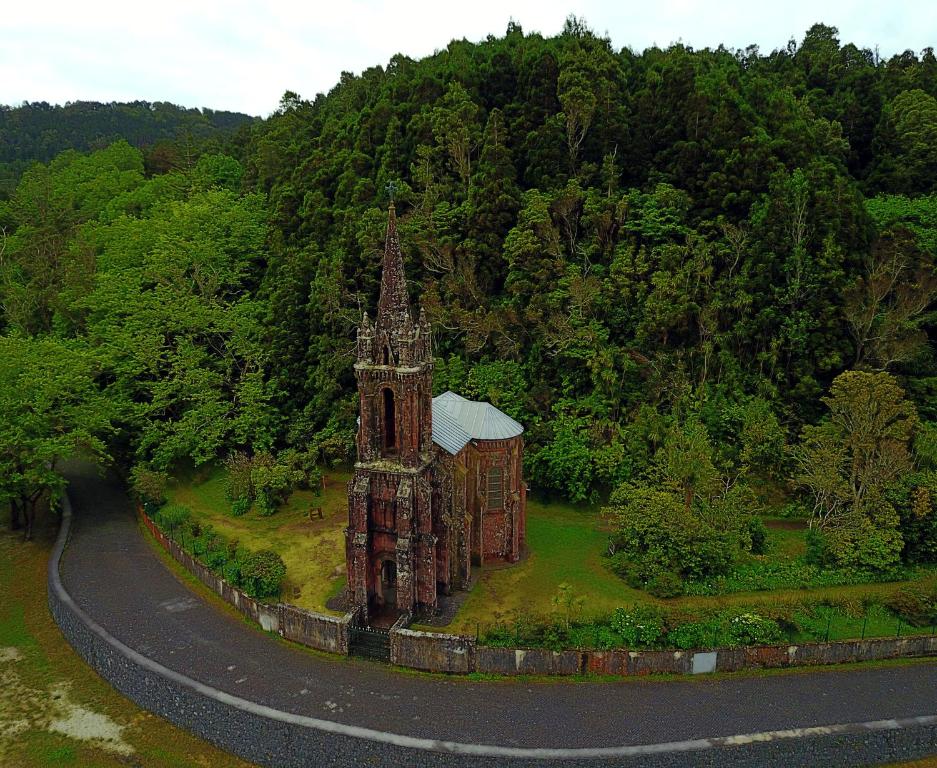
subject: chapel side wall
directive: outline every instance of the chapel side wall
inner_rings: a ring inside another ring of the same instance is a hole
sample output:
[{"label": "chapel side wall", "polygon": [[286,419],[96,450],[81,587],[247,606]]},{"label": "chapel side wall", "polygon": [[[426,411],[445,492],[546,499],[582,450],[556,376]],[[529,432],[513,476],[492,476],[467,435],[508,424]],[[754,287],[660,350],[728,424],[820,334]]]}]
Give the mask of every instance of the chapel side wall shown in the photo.
[{"label": "chapel side wall", "polygon": [[[519,436],[506,440],[475,441],[475,464],[474,475],[477,491],[479,523],[475,527],[481,534],[481,562],[500,561],[515,562],[520,558],[526,538],[525,534],[526,514],[526,489],[523,482],[522,471],[523,439]],[[489,510],[487,504],[487,484],[488,470],[498,466],[503,472],[503,503],[501,510]]]}]

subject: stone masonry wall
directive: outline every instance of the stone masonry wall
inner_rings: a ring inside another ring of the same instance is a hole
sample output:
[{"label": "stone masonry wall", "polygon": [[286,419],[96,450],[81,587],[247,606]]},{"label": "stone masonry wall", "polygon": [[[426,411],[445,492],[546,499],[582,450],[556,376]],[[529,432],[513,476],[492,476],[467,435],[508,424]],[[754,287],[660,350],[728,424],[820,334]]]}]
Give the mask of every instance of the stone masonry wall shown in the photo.
[{"label": "stone masonry wall", "polygon": [[390,632],[391,662],[398,665],[425,671],[465,674],[475,670],[475,641],[467,637],[415,631],[395,628]]}]

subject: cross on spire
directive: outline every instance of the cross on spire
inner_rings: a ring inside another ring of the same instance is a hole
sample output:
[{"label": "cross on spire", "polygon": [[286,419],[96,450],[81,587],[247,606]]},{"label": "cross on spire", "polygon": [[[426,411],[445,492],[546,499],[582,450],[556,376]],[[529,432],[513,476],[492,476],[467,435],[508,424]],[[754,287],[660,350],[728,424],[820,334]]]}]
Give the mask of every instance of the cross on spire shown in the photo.
[{"label": "cross on spire", "polygon": [[388,194],[390,204],[393,205],[394,201],[394,197],[396,192],[397,186],[394,181],[390,181],[386,184],[385,188]]}]

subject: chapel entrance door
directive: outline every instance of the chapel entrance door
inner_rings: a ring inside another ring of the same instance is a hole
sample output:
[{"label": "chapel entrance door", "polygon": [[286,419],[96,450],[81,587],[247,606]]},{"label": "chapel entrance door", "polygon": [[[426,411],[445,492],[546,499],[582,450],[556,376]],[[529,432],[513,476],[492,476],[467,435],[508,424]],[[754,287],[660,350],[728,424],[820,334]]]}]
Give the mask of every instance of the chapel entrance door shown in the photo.
[{"label": "chapel entrance door", "polygon": [[382,593],[385,609],[391,609],[396,608],[397,600],[396,592],[397,586],[397,570],[395,561],[391,560],[386,560],[382,562],[381,575],[381,579]]}]

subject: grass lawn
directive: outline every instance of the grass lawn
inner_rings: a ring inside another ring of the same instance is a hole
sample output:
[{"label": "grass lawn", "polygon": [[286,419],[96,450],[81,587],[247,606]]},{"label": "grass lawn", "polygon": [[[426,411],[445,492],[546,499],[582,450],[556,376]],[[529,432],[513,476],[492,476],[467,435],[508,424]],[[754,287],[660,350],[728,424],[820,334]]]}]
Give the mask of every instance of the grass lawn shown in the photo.
[{"label": "grass lawn", "polygon": [[116,768],[136,765],[157,768],[250,768],[248,764],[142,710],[116,692],[89,668],[64,640],[47,610],[46,571],[57,523],[48,515],[40,519],[35,541],[27,543],[8,531],[8,511],[0,508],[0,702],[0,765],[21,768],[47,768],[51,766],[73,766],[77,768]]},{"label": "grass lawn", "polygon": [[[324,604],[332,596],[339,593],[345,586],[345,556],[343,528],[347,525],[347,497],[346,484],[352,473],[347,470],[328,471],[325,476],[326,488],[318,495],[308,490],[295,491],[286,503],[272,516],[262,517],[253,509],[241,517],[231,516],[229,502],[225,496],[225,470],[219,467],[174,481],[166,493],[170,501],[189,507],[195,519],[212,525],[217,532],[253,550],[272,549],[280,555],[287,567],[287,579],[281,600],[307,609],[329,613]],[[309,509],[321,507],[324,518],[309,520]]]},{"label": "grass lawn", "polygon": [[451,625],[444,631],[475,635],[477,625],[482,627],[509,620],[518,613],[546,614],[554,610],[551,601],[560,583],[569,583],[576,594],[587,597],[583,616],[606,614],[623,605],[646,599],[646,593],[629,588],[625,582],[605,567],[602,556],[607,547],[608,535],[595,508],[574,506],[559,502],[544,502],[529,497],[527,509],[527,558],[514,566],[485,569]]}]

